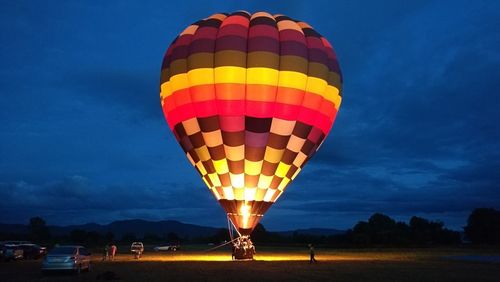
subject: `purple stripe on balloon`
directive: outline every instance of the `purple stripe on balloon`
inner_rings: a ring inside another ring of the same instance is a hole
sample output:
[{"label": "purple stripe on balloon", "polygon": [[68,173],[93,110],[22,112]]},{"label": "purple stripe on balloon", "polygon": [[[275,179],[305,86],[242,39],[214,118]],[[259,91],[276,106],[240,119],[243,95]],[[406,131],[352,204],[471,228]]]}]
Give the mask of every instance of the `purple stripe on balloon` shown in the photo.
[{"label": "purple stripe on balloon", "polygon": [[280,44],[280,54],[281,56],[288,55],[293,55],[302,57],[306,59],[308,58],[308,50],[306,45],[302,43],[300,43],[296,41],[281,41]]},{"label": "purple stripe on balloon", "polygon": [[188,52],[189,46],[183,45],[182,46],[176,47],[172,52],[172,54],[170,58],[170,62],[172,62],[178,59],[186,59],[189,53]]},{"label": "purple stripe on balloon", "polygon": [[322,50],[325,49],[324,45],[320,38],[312,37],[307,37],[307,44],[308,48],[314,48]]},{"label": "purple stripe on balloon", "polygon": [[190,45],[189,52],[191,54],[205,52],[209,52],[213,53],[215,48],[215,40],[213,39],[201,39],[193,41]]},{"label": "purple stripe on balloon", "polygon": [[193,37],[193,40],[200,39],[212,39],[212,40],[216,38],[218,31],[218,29],[213,27],[202,27],[197,29]]},{"label": "purple stripe on balloon", "polygon": [[317,49],[308,49],[308,56],[309,62],[316,62],[321,63],[325,65],[328,65],[328,58],[326,54],[323,50]]},{"label": "purple stripe on balloon", "polygon": [[287,29],[280,31],[279,34],[280,41],[296,41],[301,43],[306,44],[306,41],[304,35],[300,32],[296,30],[290,29]]},{"label": "purple stripe on balloon", "polygon": [[253,37],[255,38],[250,38],[248,42],[248,52],[263,51],[271,52],[279,55],[279,42],[277,39],[269,37]]},{"label": "purple stripe on balloon", "polygon": [[257,25],[249,28],[248,35],[250,38],[255,37],[259,37],[261,36],[274,38],[278,40],[279,40],[279,33],[278,28],[267,25]]},{"label": "purple stripe on balloon", "polygon": [[268,132],[264,133],[257,133],[249,131],[245,131],[245,144],[252,147],[264,147],[266,146],[269,134]]},{"label": "purple stripe on balloon", "polygon": [[246,52],[247,48],[247,39],[239,36],[225,36],[223,37],[217,38],[216,43],[216,52],[226,50],[235,50],[239,51]]},{"label": "purple stripe on balloon", "polygon": [[220,29],[217,36],[220,38],[220,37],[229,36],[239,36],[244,38],[247,37],[248,29],[245,27],[241,25],[237,24],[228,24],[230,25],[226,25],[221,28]]}]

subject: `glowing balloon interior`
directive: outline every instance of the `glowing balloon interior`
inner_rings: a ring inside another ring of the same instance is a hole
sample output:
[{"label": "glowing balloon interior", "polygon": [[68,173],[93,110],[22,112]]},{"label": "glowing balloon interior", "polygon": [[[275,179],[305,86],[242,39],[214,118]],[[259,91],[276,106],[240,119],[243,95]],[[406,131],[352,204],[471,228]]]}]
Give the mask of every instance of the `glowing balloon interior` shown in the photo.
[{"label": "glowing balloon interior", "polygon": [[189,26],[171,43],[164,58],[161,73],[161,103],[166,120],[190,162],[195,167],[210,190],[242,234],[249,235],[263,215],[282,193],[320,146],[331,129],[341,102],[341,91],[342,77],[336,56],[329,42],[306,23],[281,15],[273,15],[263,12],[252,14],[240,11],[230,14],[215,14]]}]

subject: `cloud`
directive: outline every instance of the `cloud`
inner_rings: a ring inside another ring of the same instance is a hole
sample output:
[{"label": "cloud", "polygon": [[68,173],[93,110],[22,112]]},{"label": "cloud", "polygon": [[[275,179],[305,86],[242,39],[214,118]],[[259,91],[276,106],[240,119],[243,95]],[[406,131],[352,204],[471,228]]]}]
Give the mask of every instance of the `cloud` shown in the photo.
[{"label": "cloud", "polygon": [[[221,213],[222,209],[218,208],[215,200],[209,191],[200,184],[188,183],[181,184],[175,183],[165,183],[159,186],[137,185],[112,185],[106,186],[93,184],[89,179],[78,175],[68,177],[58,181],[40,184],[30,184],[25,182],[9,183],[0,183],[0,196],[4,203],[0,209],[0,222],[27,222],[30,216],[45,216],[50,224],[60,225],[67,224],[78,224],[93,220],[100,223],[105,223],[119,219],[141,218],[158,220],[169,218],[193,222],[199,222],[200,215],[208,215]],[[9,213],[13,210],[24,211],[21,213]],[[214,223],[213,219],[208,218],[208,223]]]}]

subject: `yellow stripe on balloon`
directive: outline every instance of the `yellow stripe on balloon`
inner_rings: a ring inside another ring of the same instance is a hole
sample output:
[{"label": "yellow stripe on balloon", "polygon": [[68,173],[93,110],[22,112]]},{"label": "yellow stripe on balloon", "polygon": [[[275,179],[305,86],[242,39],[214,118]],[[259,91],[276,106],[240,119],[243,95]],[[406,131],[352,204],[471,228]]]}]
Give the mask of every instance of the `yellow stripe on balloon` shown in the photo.
[{"label": "yellow stripe on balloon", "polygon": [[303,90],[306,88],[307,82],[307,78],[308,78],[306,74],[300,72],[288,71],[280,71],[279,74],[279,81],[278,86],[281,87],[295,88],[296,89]]},{"label": "yellow stripe on balloon", "polygon": [[160,88],[161,88],[160,96],[162,100],[167,97],[171,95],[172,95],[171,82],[169,81],[167,81],[162,84],[161,84]]},{"label": "yellow stripe on balloon", "polygon": [[188,79],[187,73],[182,73],[173,76],[170,78],[171,86],[172,93],[179,90],[187,88],[190,86]]},{"label": "yellow stripe on balloon", "polygon": [[184,87],[185,88],[192,86],[205,85],[213,84],[214,82],[214,69],[212,68],[199,68],[188,71],[189,84]]},{"label": "yellow stripe on balloon", "polygon": [[247,69],[242,67],[228,66],[224,66],[220,67],[216,67],[214,72],[215,76],[215,83],[238,83],[245,84],[246,82],[246,73]]},{"label": "yellow stripe on balloon", "polygon": [[332,102],[333,103],[335,108],[338,110],[340,105],[341,99],[340,95],[339,94],[339,90],[335,87],[331,85],[327,85],[327,86],[322,96],[327,100]]},{"label": "yellow stripe on balloon", "polygon": [[327,81],[324,80],[319,78],[309,76],[307,79],[307,82],[306,91],[312,93],[318,94],[320,95],[324,93],[325,91],[326,86],[328,85]]},{"label": "yellow stripe on balloon", "polygon": [[187,73],[183,73],[172,76],[169,80],[161,85],[161,94],[163,98],[170,96],[173,92],[193,86],[219,84],[225,83],[238,84],[251,84],[275,86],[297,89],[320,95],[333,102],[332,100],[338,90],[332,86],[328,86],[328,83],[324,79],[308,76],[304,73],[292,71],[279,71],[275,69],[262,67],[248,68],[232,66],[223,66],[215,68],[200,68],[191,70]]},{"label": "yellow stripe on balloon", "polygon": [[247,69],[247,74],[246,83],[249,84],[260,84],[274,86],[278,84],[279,72],[278,70],[270,68],[260,67],[253,67]]}]

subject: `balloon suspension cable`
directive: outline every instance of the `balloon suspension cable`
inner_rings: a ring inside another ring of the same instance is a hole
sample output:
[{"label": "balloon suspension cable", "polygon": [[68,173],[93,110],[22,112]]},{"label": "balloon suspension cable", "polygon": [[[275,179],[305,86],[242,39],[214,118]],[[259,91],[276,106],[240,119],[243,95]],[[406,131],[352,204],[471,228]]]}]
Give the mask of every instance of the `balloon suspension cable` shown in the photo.
[{"label": "balloon suspension cable", "polygon": [[[242,236],[240,232],[238,231],[236,227],[228,215],[227,220],[228,218],[228,228],[230,239],[230,241],[226,242],[223,243],[212,248],[205,250],[205,252],[209,252],[217,249],[221,247],[225,246],[238,240]],[[236,232],[238,235],[238,237],[234,237],[233,232]]]},{"label": "balloon suspension cable", "polygon": [[239,233],[238,229],[232,221],[229,216],[227,216],[228,222],[228,228],[230,235],[231,240],[233,240],[233,231],[235,231],[238,235],[238,237],[240,237],[242,236],[240,232]]},{"label": "balloon suspension cable", "polygon": [[233,236],[233,232],[231,226],[231,222],[229,216],[227,216],[227,224],[229,236],[231,241],[234,239]]},{"label": "balloon suspension cable", "polygon": [[238,238],[240,237],[236,238],[230,241],[228,241],[212,248],[205,250],[205,252],[210,252],[222,247],[232,243],[237,240],[240,239]]}]

